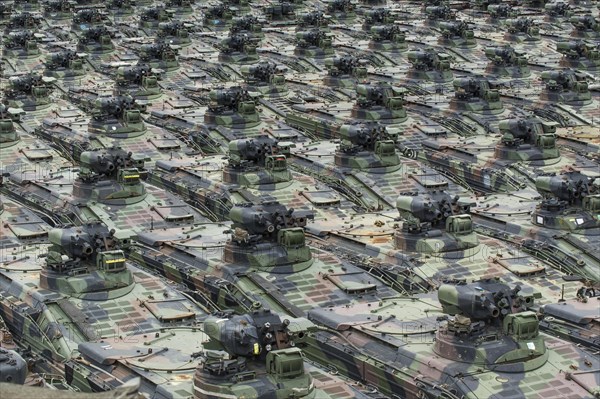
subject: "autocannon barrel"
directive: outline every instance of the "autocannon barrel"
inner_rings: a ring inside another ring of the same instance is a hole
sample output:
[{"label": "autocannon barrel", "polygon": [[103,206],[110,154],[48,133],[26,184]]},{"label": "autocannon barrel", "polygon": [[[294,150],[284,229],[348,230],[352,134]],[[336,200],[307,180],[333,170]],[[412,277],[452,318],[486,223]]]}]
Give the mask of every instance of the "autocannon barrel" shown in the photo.
[{"label": "autocannon barrel", "polygon": [[480,290],[470,285],[458,285],[442,284],[438,291],[438,297],[439,301],[442,305],[444,312],[453,315],[463,315],[470,318],[479,320],[499,317],[501,313],[499,308],[495,303],[493,293],[484,290]]},{"label": "autocannon barrel", "polygon": [[434,223],[443,219],[444,215],[439,208],[439,204],[437,201],[420,197],[406,196],[399,196],[396,202],[396,207],[401,212],[409,212],[414,217],[418,219],[422,222],[429,222]]},{"label": "autocannon barrel", "polygon": [[579,178],[571,178],[567,175],[560,175],[556,176],[541,176],[536,178],[536,188],[539,193],[547,197],[555,197],[559,199],[569,201],[580,198],[586,194],[588,183],[587,178],[583,176],[579,176]]},{"label": "autocannon barrel", "polygon": [[268,137],[260,137],[256,138],[234,140],[229,143],[229,149],[230,157],[236,158],[239,161],[243,160],[254,161],[258,160],[273,152],[273,148],[277,146],[277,144],[275,140]]},{"label": "autocannon barrel", "polygon": [[300,214],[294,215],[294,209],[288,209],[284,206],[278,203],[254,206],[236,206],[231,209],[229,215],[230,219],[234,222],[234,227],[239,227],[255,235],[265,235],[273,233],[284,228],[301,227],[305,226],[309,215]]},{"label": "autocannon barrel", "polygon": [[85,258],[90,256],[94,253],[94,248],[91,243],[92,239],[85,231],[79,231],[75,228],[70,228],[68,229],[53,229],[49,232],[48,236],[50,243],[62,248],[61,252],[65,252],[74,257]]},{"label": "autocannon barrel", "polygon": [[385,126],[371,126],[363,124],[355,125],[351,125],[345,124],[340,127],[339,133],[342,138],[347,140],[356,145],[367,146],[381,140],[387,139],[386,130]]}]

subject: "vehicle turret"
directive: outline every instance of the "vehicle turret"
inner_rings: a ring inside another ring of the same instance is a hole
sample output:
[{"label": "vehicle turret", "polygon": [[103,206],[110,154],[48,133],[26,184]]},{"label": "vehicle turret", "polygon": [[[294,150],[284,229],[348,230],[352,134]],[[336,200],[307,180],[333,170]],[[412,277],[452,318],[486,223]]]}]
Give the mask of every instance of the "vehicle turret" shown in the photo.
[{"label": "vehicle turret", "polygon": [[329,58],[325,60],[325,67],[327,68],[328,74],[324,79],[324,83],[332,86],[349,87],[354,86],[356,81],[368,78],[367,76],[366,60],[362,60],[352,55],[346,55],[339,57]]},{"label": "vehicle turret", "polygon": [[564,57],[561,61],[561,65],[579,69],[597,69],[600,65],[600,50],[598,46],[592,43],[581,40],[573,41],[557,42],[557,51],[563,54]]},{"label": "vehicle turret", "polygon": [[212,396],[203,392],[217,392],[237,398],[251,386],[252,392],[260,392],[261,397],[275,396],[285,398],[308,398],[315,394],[315,385],[310,374],[304,370],[304,360],[301,350],[296,347],[296,342],[301,342],[306,334],[306,328],[312,324],[305,319],[283,319],[266,309],[249,314],[241,315],[209,316],[204,322],[204,330],[211,339],[203,344],[205,349],[201,357],[200,365],[194,377],[195,392],[194,399],[206,399]]},{"label": "vehicle turret", "polygon": [[370,48],[387,51],[403,51],[407,49],[406,36],[405,31],[404,33],[398,25],[389,24],[385,25],[377,25],[371,26],[370,31],[371,40],[369,44]]},{"label": "vehicle turret", "polygon": [[309,56],[317,58],[323,57],[330,54],[333,54],[332,41],[332,35],[324,30],[318,29],[310,29],[312,30],[302,31],[296,33],[296,43],[295,54],[298,55]]},{"label": "vehicle turret", "polygon": [[246,15],[242,17],[234,19],[230,28],[230,34],[239,33],[244,33],[249,34],[255,37],[260,38],[264,36],[262,32],[262,25],[264,24],[264,20],[262,20],[255,16],[251,15]]},{"label": "vehicle turret", "polygon": [[164,6],[157,6],[144,8],[141,11],[140,19],[139,23],[140,27],[153,28],[157,28],[161,22],[167,22],[171,20],[171,16]]},{"label": "vehicle turret", "polygon": [[407,117],[406,111],[403,106],[404,102],[404,94],[402,90],[394,87],[386,83],[379,83],[377,84],[360,84],[356,86],[356,90],[358,97],[356,104],[353,108],[352,117],[357,118],[378,121],[382,123],[399,123],[405,121]]},{"label": "vehicle turret", "polygon": [[516,161],[535,162],[556,158],[560,156],[559,150],[556,146],[556,128],[555,124],[546,122],[534,117],[520,118],[499,121],[499,129],[503,136],[500,142],[496,147],[495,154],[497,158]]},{"label": "vehicle turret", "polygon": [[395,233],[395,247],[399,249],[429,254],[434,253],[440,253],[459,252],[465,254],[471,249],[477,247],[478,241],[473,229],[472,219],[470,215],[470,203],[461,199],[457,196],[453,197],[442,191],[435,191],[424,194],[407,193],[398,197],[396,206],[403,221],[402,228]]},{"label": "vehicle turret", "polygon": [[541,76],[542,80],[546,85],[545,90],[541,93],[540,97],[545,100],[573,104],[587,104],[591,102],[591,94],[589,90],[586,76],[583,74],[570,69],[563,70],[547,70],[542,72]]},{"label": "vehicle turret", "polygon": [[74,29],[81,30],[89,28],[90,26],[110,24],[110,22],[104,14],[97,9],[83,9],[78,11],[73,15],[72,22],[72,28]]},{"label": "vehicle turret", "polygon": [[3,43],[5,50],[5,56],[22,57],[37,57],[40,53],[35,34],[29,30],[19,30],[17,31],[12,31],[4,36]]},{"label": "vehicle turret", "polygon": [[264,14],[268,19],[272,21],[295,20],[295,7],[293,3],[287,2],[278,2],[264,7]]},{"label": "vehicle turret", "polygon": [[330,58],[325,60],[325,65],[330,76],[342,76],[346,75],[358,78],[365,78],[367,75],[367,71],[365,65],[366,61],[364,62],[358,58],[352,55],[345,55],[341,57]]},{"label": "vehicle turret", "polygon": [[253,63],[258,61],[259,57],[256,51],[257,46],[260,41],[260,39],[246,33],[233,33],[222,41],[219,47],[221,51],[219,54],[219,60],[236,63]]},{"label": "vehicle turret", "polygon": [[193,11],[192,4],[195,3],[195,0],[166,0],[165,5],[168,9],[173,9],[178,13],[189,13]]},{"label": "vehicle turret", "polygon": [[79,39],[77,46],[78,50],[85,52],[97,52],[101,53],[113,51],[115,46],[112,42],[113,35],[105,26],[101,25],[99,26],[94,26],[83,31]]},{"label": "vehicle turret", "polygon": [[15,144],[19,141],[20,137],[15,128],[14,122],[15,116],[9,112],[8,108],[3,104],[0,103],[0,148],[6,148]]},{"label": "vehicle turret", "polygon": [[342,124],[337,132],[342,141],[335,154],[334,161],[337,166],[350,168],[367,170],[371,173],[379,173],[388,172],[397,169],[400,164],[400,160],[396,150],[396,146],[397,134],[390,133],[386,127],[376,122],[371,122],[365,123],[359,122]]},{"label": "vehicle turret", "polygon": [[587,14],[589,15],[578,15],[570,17],[570,21],[574,28],[572,36],[595,38],[600,34],[600,23],[594,16]]},{"label": "vehicle turret", "polygon": [[44,3],[44,15],[48,18],[65,19],[70,18],[73,12],[73,2],[70,0],[49,0]]},{"label": "vehicle turret", "polygon": [[[498,371],[510,372],[534,370],[547,361],[548,355],[544,339],[539,333],[539,322],[535,312],[529,310],[534,303],[534,295],[522,294],[520,286],[511,287],[497,280],[488,279],[471,283],[443,284],[438,291],[438,297],[444,313],[453,316],[448,318],[446,325],[439,328],[433,349],[436,354],[453,361],[468,362]],[[493,335],[494,339],[483,339]]]},{"label": "vehicle turret", "polygon": [[326,9],[328,13],[333,15],[336,19],[341,20],[347,20],[355,18],[356,14],[355,11],[356,7],[355,3],[351,0],[332,0],[326,2]]},{"label": "vehicle turret", "polygon": [[142,45],[139,50],[140,63],[148,64],[151,67],[157,69],[161,69],[165,71],[171,71],[176,69],[180,66],[177,57],[177,50],[168,43],[162,40],[155,43]]},{"label": "vehicle turret", "polygon": [[144,199],[146,191],[140,180],[145,176],[144,161],[133,156],[131,152],[127,153],[120,148],[115,147],[100,151],[84,151],[79,155],[80,165],[79,175],[73,186],[73,195],[78,198],[110,204],[126,203],[130,204]]},{"label": "vehicle turret", "polygon": [[493,64],[501,66],[519,66],[523,67],[527,65],[527,59],[524,52],[517,51],[512,47],[507,45],[500,47],[489,47],[485,49],[485,55]]},{"label": "vehicle turret", "polygon": [[128,9],[132,8],[132,1],[130,0],[109,0],[107,3],[107,8],[112,9],[122,9],[120,10]]},{"label": "vehicle turret", "polygon": [[425,13],[427,17],[427,20],[431,21],[446,20],[456,20],[456,12],[452,9],[446,4],[437,6],[429,6],[425,8]]},{"label": "vehicle turret", "polygon": [[46,265],[41,272],[40,281],[40,287],[67,295],[87,295],[94,296],[102,292],[126,288],[133,283],[133,278],[130,272],[126,267],[126,260],[122,247],[127,241],[118,239],[115,235],[115,230],[110,230],[104,225],[98,222],[91,222],[81,226],[58,229],[52,229],[48,234],[50,245],[46,257]]},{"label": "vehicle turret", "polygon": [[287,166],[287,156],[289,156],[289,148],[278,145],[277,141],[267,136],[259,136],[253,138],[234,140],[229,143],[229,151],[228,164],[223,170],[223,180],[228,183],[246,186],[260,186],[264,189],[275,188],[281,188],[281,185],[275,186],[280,183],[291,182],[292,176]]},{"label": "vehicle turret", "polygon": [[457,78],[453,81],[453,85],[455,92],[455,97],[451,102],[451,106],[460,109],[468,110],[474,112],[480,112],[499,113],[504,109],[500,97],[499,91],[495,89],[485,77],[474,76],[474,77]]},{"label": "vehicle turret", "polygon": [[233,17],[233,13],[227,4],[222,3],[220,4],[214,5],[207,8],[204,13],[204,23],[217,27],[224,27],[230,24]]},{"label": "vehicle turret", "polygon": [[35,30],[39,28],[41,23],[41,18],[33,13],[27,12],[20,12],[22,13],[13,14],[8,21],[4,29],[6,33],[13,32],[20,30]]},{"label": "vehicle turret", "polygon": [[77,53],[71,50],[62,50],[58,52],[49,54],[45,62],[46,70],[44,73],[47,76],[52,76],[58,78],[67,78],[85,75],[85,71],[83,65],[85,54]]},{"label": "vehicle turret", "polygon": [[492,4],[488,5],[487,10],[490,16],[490,19],[495,20],[503,20],[507,18],[516,17],[517,15],[517,11],[511,5],[504,2],[497,4]]},{"label": "vehicle turret", "polygon": [[158,26],[157,34],[157,38],[161,41],[163,41],[173,45],[184,46],[190,44],[191,40],[189,36],[189,30],[185,23],[178,21],[170,21],[168,22],[160,22]]},{"label": "vehicle turret", "polygon": [[256,64],[247,66],[242,66],[241,71],[248,86],[248,90],[257,91],[265,95],[274,96],[278,96],[285,95],[288,91],[285,75],[287,68],[276,64],[270,61],[262,61]]},{"label": "vehicle turret", "polygon": [[299,13],[297,20],[297,30],[303,30],[315,28],[319,29],[323,29],[328,27],[329,23],[329,17],[325,15],[322,11],[317,10],[306,13]]},{"label": "vehicle turret", "polygon": [[281,267],[287,265],[297,267],[312,263],[312,256],[310,250],[306,245],[303,228],[306,224],[308,218],[313,218],[312,213],[295,211],[275,202],[266,202],[259,205],[248,204],[240,206],[236,205],[230,210],[229,217],[233,222],[232,229],[232,238],[225,247],[224,261],[232,263],[244,263],[256,267]]},{"label": "vehicle turret", "polygon": [[25,110],[32,110],[44,108],[50,105],[50,101],[49,96],[51,89],[40,75],[29,73],[31,74],[9,77],[9,86],[5,91],[6,98],[8,102],[9,107],[16,108],[22,108]]},{"label": "vehicle turret", "polygon": [[138,104],[132,96],[128,95],[120,95],[109,97],[101,97],[95,100],[91,113],[92,119],[88,126],[89,132],[94,133],[108,134],[117,137],[131,137],[142,134],[146,131],[146,127],[142,119],[140,110],[144,110],[144,107]]},{"label": "vehicle turret", "polygon": [[407,76],[414,79],[422,79],[437,82],[447,82],[451,80],[453,76],[450,68],[453,57],[445,53],[439,53],[433,48],[412,50],[407,53],[408,60],[412,66],[410,70],[408,71]]},{"label": "vehicle turret", "polygon": [[441,36],[438,41],[439,43],[458,47],[472,47],[476,45],[476,42],[473,30],[466,21],[460,21],[441,21],[438,26],[441,32]]},{"label": "vehicle turret", "polygon": [[556,175],[537,176],[535,183],[536,187],[542,198],[532,215],[531,219],[533,224],[553,229],[559,229],[573,232],[580,231],[600,231],[600,178],[587,176],[578,171],[574,171]]},{"label": "vehicle turret", "polygon": [[385,8],[372,8],[365,11],[364,17],[363,30],[370,31],[371,27],[379,25],[394,25],[395,18],[391,12],[391,11]]},{"label": "vehicle turret", "polygon": [[546,13],[549,18],[565,18],[573,16],[573,11],[571,9],[569,4],[565,2],[559,1],[556,1],[545,4],[544,8]]},{"label": "vehicle turret", "polygon": [[260,121],[254,100],[246,90],[238,86],[233,87],[217,89],[211,91],[209,95],[210,101],[204,119],[205,123],[227,126],[234,128],[252,127],[257,125]]},{"label": "vehicle turret", "polygon": [[3,348],[0,347],[0,371],[1,381],[5,383],[22,385],[25,384],[28,372],[28,366],[26,361],[16,351]]},{"label": "vehicle turret", "polygon": [[117,71],[116,83],[117,87],[117,93],[122,94],[128,94],[137,99],[148,99],[155,98],[161,95],[161,90],[158,84],[158,78],[149,65],[143,64],[137,64],[139,65],[124,67],[119,67]]},{"label": "vehicle turret", "polygon": [[[507,19],[505,23],[507,31],[508,31],[506,37],[510,39],[514,38],[519,41],[525,40],[526,41],[535,41],[540,40],[539,28],[531,18],[520,17],[515,19]],[[525,37],[521,36],[525,35]]]}]

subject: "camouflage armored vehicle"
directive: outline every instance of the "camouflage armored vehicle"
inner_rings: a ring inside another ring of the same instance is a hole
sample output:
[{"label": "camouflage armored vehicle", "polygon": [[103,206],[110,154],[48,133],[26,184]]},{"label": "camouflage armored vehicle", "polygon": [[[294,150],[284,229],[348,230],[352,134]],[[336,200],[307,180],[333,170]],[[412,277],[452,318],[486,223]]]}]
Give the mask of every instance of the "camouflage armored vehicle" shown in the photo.
[{"label": "camouflage armored vehicle", "polygon": [[[449,2],[444,0],[389,3],[378,1],[257,2],[234,0],[204,4],[187,1],[79,0],[44,4],[40,13],[36,1],[8,2],[0,18],[7,47],[1,64],[0,149],[0,285],[2,314],[29,315],[25,327],[10,318],[11,332],[24,360],[47,377],[45,383],[59,389],[101,391],[139,382],[139,394],[162,399],[232,397],[362,397],[453,398],[593,397],[598,395],[598,217],[599,174],[597,28],[600,10],[594,2],[496,1]],[[131,276],[124,288],[107,288],[124,269],[101,272],[95,260],[76,237],[89,227],[103,244],[131,239],[123,248]],[[201,323],[207,311],[228,309],[210,319],[210,332]],[[39,277],[49,275],[62,283],[48,290]],[[169,316],[190,311],[195,318],[171,322]],[[49,229],[66,225],[68,234],[60,239]],[[142,6],[160,11],[143,20]],[[69,286],[88,291],[78,297]],[[178,282],[166,284],[157,274]]]},{"label": "camouflage armored vehicle", "polygon": [[[44,252],[45,245],[14,248],[21,255],[13,259],[10,251],[2,256],[0,276],[0,313],[15,339],[43,357],[44,361],[33,364],[34,370],[63,376],[69,385],[85,392],[94,392],[115,389],[132,377],[143,377],[144,383],[139,387],[140,392],[150,395],[159,394],[174,397],[190,396],[193,392],[192,379],[196,364],[188,362],[190,355],[202,348],[201,320],[207,315],[203,308],[168,284],[151,276],[126,261],[121,245],[126,243],[101,224],[92,223],[79,227],[52,230],[49,234],[50,247]],[[41,253],[44,257],[36,260],[36,255]],[[169,356],[162,354],[168,348]]]},{"label": "camouflage armored vehicle", "polygon": [[111,228],[138,231],[169,226],[186,226],[206,220],[195,210],[177,198],[158,189],[147,185],[141,180],[145,174],[143,168],[143,158],[135,157],[119,148],[112,148],[101,151],[83,151],[78,156],[80,166],[79,170],[64,170],[52,173],[47,177],[39,177],[34,170],[25,169],[11,172],[6,187],[17,200],[44,214],[52,214],[54,219],[66,224],[68,223],[78,225],[101,219]]},{"label": "camouflage armored vehicle", "polygon": [[[369,382],[376,380],[382,393],[402,394],[411,397],[434,392],[452,397],[467,395],[482,397],[503,394],[507,397],[526,397],[536,392],[527,390],[526,373],[536,369],[550,373],[552,379],[583,396],[593,394],[599,375],[595,370],[597,359],[571,344],[539,334],[536,313],[524,311],[533,305],[533,294],[519,295],[519,288],[512,289],[492,280],[457,287],[441,286],[439,299],[447,313],[460,315],[457,322],[449,319],[448,327],[440,326],[439,306],[427,297],[399,297],[377,278],[329,254],[325,257],[313,256],[306,245],[301,226],[305,223],[304,219],[277,206],[266,204],[258,207],[235,207],[229,215],[234,222],[231,240],[224,245],[221,262],[215,252],[203,253],[198,246],[215,245],[220,238],[204,239],[198,236],[181,243],[165,240],[165,234],[141,234],[139,240],[147,245],[154,245],[156,249],[140,248],[130,255],[175,280],[211,293],[215,300],[235,302],[242,310],[258,299],[273,308],[297,317],[306,314],[322,328],[308,336],[304,350],[308,357],[322,364],[332,364],[341,372]],[[573,366],[582,371],[580,386],[559,372],[565,351],[576,351],[579,360]],[[496,378],[509,378],[518,375],[522,385],[511,384],[512,391],[497,385]],[[467,373],[489,374],[492,378],[463,379]],[[491,331],[496,331],[496,339],[485,343],[480,337]],[[524,353],[519,350],[518,342],[535,346]],[[427,371],[431,364],[432,355],[439,364],[433,372]],[[449,372],[453,367],[465,367],[461,373]],[[394,274],[392,268],[383,274],[390,279]],[[423,342],[433,342],[423,354]],[[463,350],[457,352],[456,345],[460,339]],[[458,333],[451,329],[465,326]],[[496,352],[483,348],[487,345],[494,348]],[[214,284],[224,278],[228,283]],[[416,284],[417,276],[412,276],[412,283]],[[404,287],[399,279],[397,289]],[[396,314],[405,315],[401,320]],[[471,361],[461,362],[466,357]]]},{"label": "camouflage armored vehicle", "polygon": [[332,217],[339,207],[350,210],[352,203],[343,197],[352,195],[351,188],[344,185],[336,188],[340,195],[333,189],[322,184],[315,178],[294,172],[289,163],[290,155],[289,145],[266,136],[259,136],[251,138],[234,140],[229,143],[229,153],[226,159],[221,156],[204,157],[200,160],[166,160],[157,162],[156,167],[148,171],[148,180],[153,184],[178,194],[199,208],[213,220],[228,220],[230,209],[236,204],[243,204],[251,201],[256,203],[276,200],[300,210],[315,209],[316,213],[325,217]]}]

